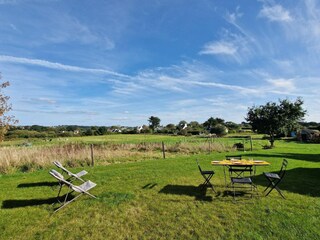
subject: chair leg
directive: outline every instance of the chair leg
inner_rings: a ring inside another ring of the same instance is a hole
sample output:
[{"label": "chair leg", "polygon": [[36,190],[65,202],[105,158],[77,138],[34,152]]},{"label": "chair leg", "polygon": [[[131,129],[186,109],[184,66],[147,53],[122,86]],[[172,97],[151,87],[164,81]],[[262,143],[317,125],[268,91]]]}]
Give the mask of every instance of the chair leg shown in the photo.
[{"label": "chair leg", "polygon": [[[78,195],[69,201],[66,202],[66,201],[58,208],[54,211],[54,213],[65,207],[65,206],[74,201],[82,195],[82,193]],[[66,200],[68,195],[67,193],[65,200]]]},{"label": "chair leg", "polygon": [[203,176],[205,180],[202,185],[202,189],[209,186],[211,188],[213,188],[211,189],[215,192],[214,188],[210,181],[213,175],[214,174],[208,174],[210,175],[205,176],[207,175],[203,175]]},{"label": "chair leg", "polygon": [[268,185],[264,190],[263,192],[264,192],[272,185],[272,181],[268,179],[270,183]]},{"label": "chair leg", "polygon": [[268,196],[273,189],[276,189],[281,196],[285,199],[285,198],[281,191],[277,186],[280,182],[280,181],[275,182],[271,181],[271,185],[272,185],[271,189],[269,190],[265,196]]}]

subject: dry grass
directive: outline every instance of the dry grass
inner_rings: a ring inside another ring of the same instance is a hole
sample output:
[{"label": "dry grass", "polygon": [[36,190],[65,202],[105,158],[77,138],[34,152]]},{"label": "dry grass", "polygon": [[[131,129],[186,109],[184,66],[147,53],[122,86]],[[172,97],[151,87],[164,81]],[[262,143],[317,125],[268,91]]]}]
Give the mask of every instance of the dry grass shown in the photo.
[{"label": "dry grass", "polygon": [[[4,174],[22,170],[23,172],[36,170],[51,165],[54,160],[58,160],[71,167],[82,166],[91,164],[91,146],[87,144],[72,143],[70,144],[66,144],[46,146],[30,146],[28,147],[8,146],[0,148],[1,153],[0,168],[0,173]],[[128,143],[126,144],[100,144],[93,147],[94,160],[95,164],[101,165],[105,165],[113,163],[140,161],[146,159],[158,159],[163,157],[162,152],[162,143]],[[180,143],[168,144],[165,147],[166,156],[194,154],[215,151],[219,152],[232,151],[232,148],[222,143],[198,143],[178,142]]]}]

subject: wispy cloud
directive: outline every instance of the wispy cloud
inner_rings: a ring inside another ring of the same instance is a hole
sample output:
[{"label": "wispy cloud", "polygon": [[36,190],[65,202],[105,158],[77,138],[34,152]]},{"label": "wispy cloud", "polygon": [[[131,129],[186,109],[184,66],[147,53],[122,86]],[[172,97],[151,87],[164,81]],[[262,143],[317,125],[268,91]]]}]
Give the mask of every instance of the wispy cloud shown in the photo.
[{"label": "wispy cloud", "polygon": [[237,34],[231,32],[227,30],[222,30],[222,36],[221,40],[215,41],[210,42],[205,44],[201,51],[198,53],[201,55],[214,55],[228,58],[233,60],[241,64],[249,58],[252,54],[252,50],[249,43],[250,39],[248,40],[247,36],[243,35],[243,33]]},{"label": "wispy cloud", "polygon": [[32,102],[37,103],[44,103],[51,104],[55,104],[58,102],[55,100],[47,98],[40,97],[38,98],[32,98],[28,99]]},{"label": "wispy cloud", "polygon": [[[196,88],[213,88],[225,90],[242,94],[258,94],[257,90],[253,88],[240,86],[232,84],[221,83],[222,79],[222,73],[211,67],[210,66],[198,63],[183,63],[180,65],[175,65],[170,67],[150,69],[142,71],[137,75],[131,77],[131,81],[125,80],[111,80],[115,84],[114,89],[115,93],[128,94],[135,94],[143,89],[147,92],[163,91],[164,90],[174,92],[187,93],[192,91]],[[218,82],[214,81],[215,78]]]},{"label": "wispy cloud", "polygon": [[18,109],[14,109],[15,112],[35,113],[55,114],[72,115],[97,115],[100,113],[90,111],[74,110],[56,111],[39,110],[39,109],[34,110]]},{"label": "wispy cloud", "polygon": [[16,57],[4,55],[0,55],[0,62],[31,65],[37,66],[64,71],[79,72],[84,72],[98,74],[104,74],[111,75],[119,77],[123,77],[128,78],[129,76],[124,74],[118,73],[110,70],[102,69],[86,68],[75,66],[66,65],[59,63],[52,62],[44,60]]},{"label": "wispy cloud", "polygon": [[295,90],[296,89],[295,85],[293,81],[293,79],[287,79],[280,78],[276,79],[267,79],[267,82],[271,84],[276,90],[282,90],[286,92],[291,92]]},{"label": "wispy cloud", "polygon": [[232,55],[236,54],[236,53],[238,49],[233,42],[231,42],[220,40],[222,41],[211,42],[207,43],[199,53],[199,54],[203,54],[214,55],[219,54]]},{"label": "wispy cloud", "polygon": [[271,21],[282,22],[288,22],[292,21],[292,18],[289,11],[285,9],[280,5],[278,5],[268,6],[264,5],[260,12],[258,16],[267,18],[268,19]]}]

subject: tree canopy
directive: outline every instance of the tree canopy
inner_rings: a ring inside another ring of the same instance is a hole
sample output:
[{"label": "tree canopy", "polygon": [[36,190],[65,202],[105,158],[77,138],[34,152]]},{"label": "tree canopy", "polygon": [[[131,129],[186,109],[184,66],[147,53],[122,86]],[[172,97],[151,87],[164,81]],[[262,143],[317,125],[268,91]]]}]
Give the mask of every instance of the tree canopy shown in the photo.
[{"label": "tree canopy", "polygon": [[304,101],[300,98],[297,98],[293,103],[286,99],[284,100],[279,100],[279,104],[273,102],[269,102],[265,105],[258,106],[254,106],[248,109],[246,121],[251,124],[253,130],[262,133],[270,135],[270,143],[272,148],[274,145],[274,140],[276,135],[281,134],[286,134],[293,130],[297,127],[298,121],[302,120],[306,112],[302,107]]},{"label": "tree canopy", "polygon": [[[11,104],[8,103],[10,97],[3,94],[2,91],[2,90],[10,85],[10,84],[7,80],[7,82],[0,83],[0,141],[3,141],[5,133],[6,133],[9,128],[10,124],[13,124],[17,122],[17,120],[15,120],[14,116],[9,116],[5,114],[10,111],[12,109]],[[1,73],[0,75],[0,81],[1,79]]]},{"label": "tree canopy", "polygon": [[153,116],[152,116],[148,119],[149,123],[149,126],[153,131],[158,127],[160,126],[160,120],[161,122],[160,118]]}]

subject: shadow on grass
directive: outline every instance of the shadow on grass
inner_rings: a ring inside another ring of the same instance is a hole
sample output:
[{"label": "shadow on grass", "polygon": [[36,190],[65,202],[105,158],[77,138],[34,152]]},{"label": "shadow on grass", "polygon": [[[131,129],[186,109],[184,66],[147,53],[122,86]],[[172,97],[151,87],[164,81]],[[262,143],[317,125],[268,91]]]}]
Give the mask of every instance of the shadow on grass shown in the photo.
[{"label": "shadow on grass", "polygon": [[[278,186],[281,190],[285,190],[291,192],[303,195],[306,195],[314,197],[320,197],[320,193],[319,188],[320,181],[319,177],[320,173],[320,168],[295,168],[286,171],[286,175],[284,177],[282,181]],[[267,179],[262,174],[255,177],[255,183],[264,187],[266,187],[268,183]],[[275,192],[277,190],[272,190]],[[276,173],[278,172],[273,172]]]},{"label": "shadow on grass", "polygon": [[17,187],[20,188],[35,187],[50,186],[48,187],[58,186],[58,183],[56,182],[49,182],[45,181],[47,182],[43,182],[29,183],[23,183],[18,185]]},{"label": "shadow on grass", "polygon": [[271,158],[271,157],[275,158],[279,158],[282,160],[283,158],[287,158],[292,159],[305,161],[316,162],[320,162],[320,154],[310,154],[292,153],[288,153],[280,154],[282,153],[276,154],[261,154],[257,153],[259,154],[247,154],[244,156],[251,156],[256,158],[260,158],[266,157]]},{"label": "shadow on grass", "polygon": [[211,202],[212,200],[212,196],[206,196],[206,188],[202,188],[201,185],[198,187],[190,185],[167,185],[158,192],[160,193],[168,194],[181,195],[185,195],[195,197],[196,200],[203,201],[207,201]]},{"label": "shadow on grass", "polygon": [[[37,206],[47,204],[52,204],[58,201],[56,197],[51,197],[53,198],[39,199],[19,199],[8,200],[4,200],[2,203],[2,209],[9,209],[25,207],[32,206]],[[60,198],[61,200],[64,199],[65,196],[61,196]]]}]

